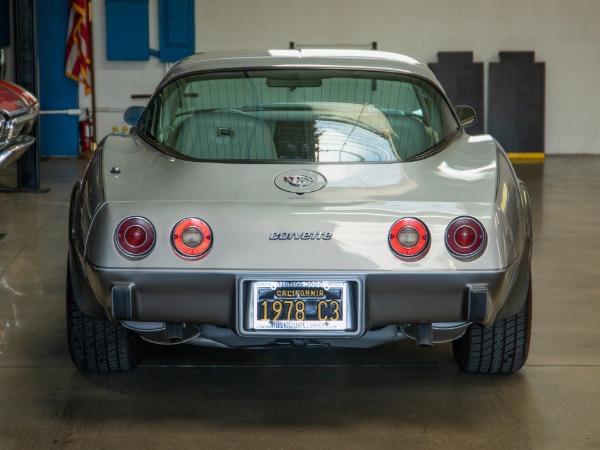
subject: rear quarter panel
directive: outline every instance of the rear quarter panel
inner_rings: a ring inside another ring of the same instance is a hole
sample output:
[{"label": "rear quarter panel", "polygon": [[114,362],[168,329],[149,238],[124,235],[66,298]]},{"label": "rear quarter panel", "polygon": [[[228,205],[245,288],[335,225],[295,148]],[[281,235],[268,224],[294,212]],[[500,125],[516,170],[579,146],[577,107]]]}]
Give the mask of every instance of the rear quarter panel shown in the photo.
[{"label": "rear quarter panel", "polygon": [[[378,164],[328,164],[300,165],[304,169],[317,170],[327,178],[327,187],[317,192],[301,196],[281,191],[274,186],[273,179],[280,173],[300,166],[287,164],[231,164],[186,162],[166,157],[132,137],[108,137],[97,163],[92,163],[81,194],[82,215],[81,226],[86,258],[93,264],[104,267],[193,269],[251,271],[425,271],[490,270],[506,268],[522,250],[525,237],[522,215],[522,198],[512,170],[500,162],[495,141],[488,137],[472,137],[464,135],[451,147],[425,160],[408,163]],[[445,246],[445,230],[450,221],[460,215],[473,215],[484,224],[488,233],[486,252],[477,260],[463,261],[451,256]],[[407,262],[396,257],[389,247],[387,236],[391,225],[401,217],[417,217],[425,222],[431,233],[430,251],[420,260]],[[183,260],[174,253],[170,244],[170,235],[175,223],[186,217],[198,217],[209,223],[213,230],[214,240],[211,252],[203,259],[196,261]],[[153,223],[157,232],[156,246],[150,255],[140,260],[129,259],[119,254],[114,243],[114,232],[120,220],[132,215],[144,216]],[[268,240],[272,232],[306,232],[320,231],[333,233],[332,240]],[[110,174],[110,168],[119,166],[121,174]]]}]

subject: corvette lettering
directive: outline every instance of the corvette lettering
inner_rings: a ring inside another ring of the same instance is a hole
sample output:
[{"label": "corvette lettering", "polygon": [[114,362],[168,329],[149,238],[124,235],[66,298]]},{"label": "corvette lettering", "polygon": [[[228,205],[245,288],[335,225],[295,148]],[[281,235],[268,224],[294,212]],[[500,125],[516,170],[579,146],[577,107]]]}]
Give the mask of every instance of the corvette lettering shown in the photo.
[{"label": "corvette lettering", "polygon": [[330,240],[334,234],[329,232],[316,231],[314,232],[274,232],[269,235],[269,240]]}]

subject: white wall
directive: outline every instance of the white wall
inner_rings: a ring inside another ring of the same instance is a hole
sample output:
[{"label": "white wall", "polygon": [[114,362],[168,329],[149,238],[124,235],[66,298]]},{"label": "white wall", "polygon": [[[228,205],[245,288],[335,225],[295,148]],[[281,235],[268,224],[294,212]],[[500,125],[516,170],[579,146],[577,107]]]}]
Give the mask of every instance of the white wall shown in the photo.
[{"label": "white wall", "polygon": [[[290,40],[298,45],[367,45],[376,40],[380,50],[400,52],[426,62],[435,62],[439,51],[473,51],[476,61],[487,63],[499,61],[498,51],[535,51],[537,61],[546,62],[546,150],[547,154],[568,153],[600,153],[600,91],[597,80],[600,73],[600,0],[350,0],[196,0],[196,51],[249,48],[287,48]],[[112,126],[122,126],[121,111],[128,105],[145,103],[130,100],[130,94],[151,93],[165,71],[166,65],[153,58],[147,62],[122,62],[106,61],[105,44],[104,2],[97,0],[94,4],[96,79],[99,136],[109,133]],[[151,46],[158,48],[157,0],[150,0]],[[89,98],[82,97],[82,106],[89,105]]]}]

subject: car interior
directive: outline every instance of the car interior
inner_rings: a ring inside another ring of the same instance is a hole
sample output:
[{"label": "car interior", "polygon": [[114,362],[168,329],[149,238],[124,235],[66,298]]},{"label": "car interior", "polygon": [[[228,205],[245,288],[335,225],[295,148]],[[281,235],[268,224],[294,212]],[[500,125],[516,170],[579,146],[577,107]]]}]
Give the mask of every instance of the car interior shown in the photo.
[{"label": "car interior", "polygon": [[[337,78],[330,76],[307,78],[287,78],[279,74],[274,77],[204,79],[200,77],[177,81],[168,86],[154,99],[148,123],[140,126],[162,144],[187,158],[201,160],[230,161],[360,162],[402,161],[410,159],[430,149],[448,134],[448,127],[444,120],[446,103],[434,98],[432,86],[427,89],[407,81]],[[216,93],[227,92],[225,96]],[[457,129],[455,121],[452,126]]]}]

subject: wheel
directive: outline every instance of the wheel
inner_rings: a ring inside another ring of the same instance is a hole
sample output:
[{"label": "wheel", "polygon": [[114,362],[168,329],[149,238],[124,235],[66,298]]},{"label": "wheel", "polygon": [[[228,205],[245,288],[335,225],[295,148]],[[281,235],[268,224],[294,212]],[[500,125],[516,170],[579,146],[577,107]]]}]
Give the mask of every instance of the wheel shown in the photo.
[{"label": "wheel", "polygon": [[85,314],[79,308],[74,298],[69,268],[67,270],[66,295],[67,323],[67,331],[70,355],[73,362],[80,370],[87,371],[114,372],[130,370],[134,369],[141,360],[143,355],[144,343],[139,336],[120,325]]},{"label": "wheel", "polygon": [[467,330],[464,336],[453,342],[453,351],[455,359],[461,369],[470,373],[502,374],[513,373],[522,368],[528,358],[531,330],[532,304],[532,289],[530,281],[526,302],[520,312],[511,317],[496,321],[491,327],[486,328],[479,324],[472,324]]}]

